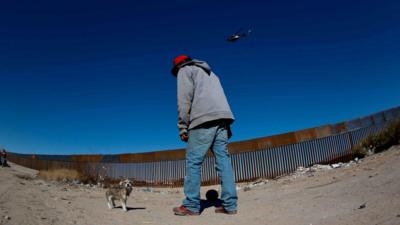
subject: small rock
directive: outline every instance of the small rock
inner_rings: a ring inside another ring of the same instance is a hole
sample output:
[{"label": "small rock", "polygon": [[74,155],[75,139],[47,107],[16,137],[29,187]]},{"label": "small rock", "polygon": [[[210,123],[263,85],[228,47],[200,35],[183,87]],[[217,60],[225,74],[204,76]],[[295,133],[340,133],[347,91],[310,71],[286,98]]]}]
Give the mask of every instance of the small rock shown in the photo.
[{"label": "small rock", "polygon": [[72,183],[73,184],[77,185],[82,183],[78,180],[73,180]]},{"label": "small rock", "polygon": [[330,165],[333,167],[331,168],[337,169],[335,168],[340,168],[342,166],[339,162],[339,164],[334,164]]},{"label": "small rock", "polygon": [[7,220],[10,220],[11,218],[11,217],[7,215],[3,217]]},{"label": "small rock", "polygon": [[264,180],[263,179],[259,179],[255,181],[254,180],[253,185],[262,184],[264,183]]},{"label": "small rock", "polygon": [[314,168],[312,167],[310,168],[309,168],[307,172],[309,173],[313,173],[317,171],[315,168],[314,166]]},{"label": "small rock", "polygon": [[365,203],[361,205],[360,205],[358,209],[361,209],[366,208],[366,203]]},{"label": "small rock", "polygon": [[304,171],[306,169],[302,166],[299,166],[297,169],[297,171]]},{"label": "small rock", "polygon": [[41,217],[42,220],[46,220],[48,218],[44,217]]},{"label": "small rock", "polygon": [[397,217],[400,217],[400,214],[398,214]]},{"label": "small rock", "polygon": [[313,171],[320,170],[330,170],[333,168],[329,165],[323,165],[317,164],[315,165],[311,168],[315,170]]},{"label": "small rock", "polygon": [[347,168],[353,165],[351,164],[353,163],[347,163],[349,164],[345,164],[344,167]]},{"label": "small rock", "polygon": [[152,188],[151,190],[148,186],[147,188],[141,190],[144,192],[152,192]]}]

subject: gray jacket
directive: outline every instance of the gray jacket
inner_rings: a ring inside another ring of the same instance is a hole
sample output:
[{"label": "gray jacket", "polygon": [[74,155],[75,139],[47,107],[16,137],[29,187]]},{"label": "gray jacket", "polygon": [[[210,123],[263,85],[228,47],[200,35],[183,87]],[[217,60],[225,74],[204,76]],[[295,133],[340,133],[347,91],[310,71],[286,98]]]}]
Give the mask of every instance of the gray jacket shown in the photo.
[{"label": "gray jacket", "polygon": [[191,129],[206,122],[221,119],[228,119],[233,121],[234,117],[232,113],[229,105],[218,77],[212,72],[210,67],[206,62],[194,60],[187,65],[182,67],[179,71],[177,77],[177,85],[178,89],[177,93],[178,97],[178,127],[181,134],[187,133],[189,129]]}]

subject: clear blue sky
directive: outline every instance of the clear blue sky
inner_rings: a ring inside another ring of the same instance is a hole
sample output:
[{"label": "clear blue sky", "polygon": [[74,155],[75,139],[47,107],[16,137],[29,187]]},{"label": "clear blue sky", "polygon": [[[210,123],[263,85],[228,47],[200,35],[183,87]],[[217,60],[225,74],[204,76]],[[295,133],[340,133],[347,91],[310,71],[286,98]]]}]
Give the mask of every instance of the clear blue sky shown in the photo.
[{"label": "clear blue sky", "polygon": [[[400,105],[400,1],[394,1],[243,1],[75,1],[4,1],[0,6],[0,145],[14,152],[54,154],[145,152],[186,147],[179,139],[177,129],[176,80],[170,73],[172,60],[176,55],[185,54],[208,61],[221,80],[236,118],[233,141],[271,135],[350,119]],[[231,44],[225,41],[226,37],[240,28],[251,28],[254,32],[247,38]]]}]

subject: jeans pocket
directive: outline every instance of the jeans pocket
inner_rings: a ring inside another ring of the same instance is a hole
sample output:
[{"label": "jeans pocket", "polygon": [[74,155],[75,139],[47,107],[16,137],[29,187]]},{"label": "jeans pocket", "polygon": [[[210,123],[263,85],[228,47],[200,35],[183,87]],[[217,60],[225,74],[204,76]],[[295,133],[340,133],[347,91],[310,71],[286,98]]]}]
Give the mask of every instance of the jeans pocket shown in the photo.
[{"label": "jeans pocket", "polygon": [[206,144],[211,142],[213,138],[213,128],[197,128],[189,131],[189,141],[191,140],[198,144]]}]

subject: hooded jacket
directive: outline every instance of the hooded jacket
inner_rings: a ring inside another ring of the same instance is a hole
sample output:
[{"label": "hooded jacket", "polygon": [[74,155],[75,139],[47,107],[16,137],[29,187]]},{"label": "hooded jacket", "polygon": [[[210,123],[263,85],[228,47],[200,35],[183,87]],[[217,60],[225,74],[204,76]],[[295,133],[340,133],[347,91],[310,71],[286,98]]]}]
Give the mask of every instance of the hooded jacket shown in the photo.
[{"label": "hooded jacket", "polygon": [[205,61],[193,60],[182,67],[177,74],[178,116],[178,127],[181,135],[187,133],[189,130],[207,122],[222,119],[233,121],[234,117],[232,113],[219,79],[212,71],[210,67]]}]

